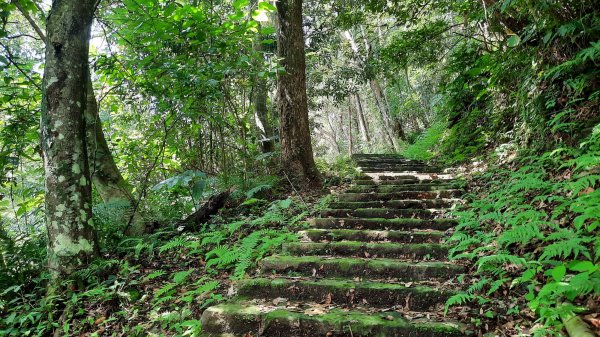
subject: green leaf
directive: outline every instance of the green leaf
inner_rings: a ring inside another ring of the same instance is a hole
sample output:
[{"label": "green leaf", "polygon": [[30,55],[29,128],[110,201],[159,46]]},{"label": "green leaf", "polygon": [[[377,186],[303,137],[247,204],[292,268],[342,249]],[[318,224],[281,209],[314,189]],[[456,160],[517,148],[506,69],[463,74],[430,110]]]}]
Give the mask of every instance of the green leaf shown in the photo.
[{"label": "green leaf", "polygon": [[552,269],[551,274],[554,279],[556,282],[560,282],[565,275],[566,273],[566,269],[565,265],[560,265]]},{"label": "green leaf", "polygon": [[248,0],[234,0],[233,5],[233,6],[236,10],[240,10],[245,7],[248,6],[250,1]]},{"label": "green leaf", "polygon": [[507,39],[507,45],[510,47],[514,47],[518,46],[521,40],[519,36],[515,35],[514,35]]},{"label": "green leaf", "polygon": [[590,261],[572,261],[569,265],[569,269],[573,271],[583,272],[592,271],[598,267],[595,265]]},{"label": "green leaf", "polygon": [[276,7],[270,3],[266,1],[263,1],[258,4],[258,8],[261,10],[269,11],[271,12],[276,11]]}]

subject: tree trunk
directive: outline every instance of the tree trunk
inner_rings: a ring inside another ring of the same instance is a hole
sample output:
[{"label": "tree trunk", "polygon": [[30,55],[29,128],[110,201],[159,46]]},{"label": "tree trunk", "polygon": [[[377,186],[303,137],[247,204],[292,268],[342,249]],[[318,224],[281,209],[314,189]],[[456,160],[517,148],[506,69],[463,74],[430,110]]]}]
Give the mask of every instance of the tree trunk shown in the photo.
[{"label": "tree trunk", "polygon": [[366,149],[369,153],[371,145],[371,141],[363,110],[361,100],[359,94],[355,92],[354,96],[355,104],[358,117],[358,122],[359,128],[364,145],[363,148],[367,148]]},{"label": "tree trunk", "polygon": [[86,265],[90,259],[98,255],[98,246],[92,219],[92,210],[91,183],[86,145],[84,111],[86,106],[89,41],[95,4],[95,0],[63,0],[53,1],[47,23],[47,38],[46,59],[43,78],[41,135],[45,174],[45,202],[46,224],[48,236],[48,265],[51,275],[55,280],[68,275],[79,268]]},{"label": "tree trunk", "polygon": [[353,126],[352,119],[353,119],[351,103],[349,97],[348,102],[348,150],[349,156],[352,156],[354,151],[353,146],[352,128]]},{"label": "tree trunk", "polygon": [[302,0],[281,0],[276,3],[279,20],[278,31],[278,55],[282,60],[282,65],[286,72],[278,75],[278,108],[280,119],[281,165],[282,170],[292,182],[298,184],[302,189],[312,185],[321,185],[321,177],[314,162],[309,125],[306,86],[304,36],[302,21]]},{"label": "tree trunk", "polygon": [[[262,152],[266,153],[275,151],[275,143],[272,137],[272,131],[268,122],[267,115],[268,117],[268,108],[267,104],[268,90],[267,84],[265,79],[261,79],[256,74],[253,79],[254,84],[253,87],[252,99],[255,124],[258,132],[258,139]],[[263,49],[260,34],[258,34],[253,43],[253,50],[261,55]]]},{"label": "tree trunk", "polygon": [[95,96],[89,70],[87,76],[87,91],[86,104],[84,112],[87,149],[89,161],[90,173],[94,187],[102,199],[106,203],[119,202],[119,201],[128,203],[130,211],[125,213],[122,222],[132,224],[128,229],[128,234],[137,235],[144,233],[145,229],[142,219],[139,214],[135,209],[135,200],[131,191],[131,187],[123,178],[114,160],[107,143],[103,130],[99,115],[98,105]]},{"label": "tree trunk", "polygon": [[405,139],[402,128],[399,129],[399,131],[392,122],[391,117],[388,106],[383,95],[382,89],[377,80],[373,79],[368,82],[373,92],[376,103],[382,117],[384,125],[384,133],[387,137],[389,141],[393,146],[396,151],[399,151],[400,149],[398,142],[395,136],[392,131],[394,129],[398,131],[398,135],[401,139]]}]

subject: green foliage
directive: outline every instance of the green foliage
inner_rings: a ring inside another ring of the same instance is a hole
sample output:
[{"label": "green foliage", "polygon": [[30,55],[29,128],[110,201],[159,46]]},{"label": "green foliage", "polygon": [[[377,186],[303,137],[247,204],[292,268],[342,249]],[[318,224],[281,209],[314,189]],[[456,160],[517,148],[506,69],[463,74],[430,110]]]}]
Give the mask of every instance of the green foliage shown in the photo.
[{"label": "green foliage", "polygon": [[439,149],[440,144],[442,141],[446,131],[446,122],[437,122],[418,136],[415,142],[409,145],[403,150],[402,154],[408,158],[416,160],[429,160],[440,154]]},{"label": "green foliage", "polygon": [[[478,289],[451,298],[447,305],[462,304],[468,301],[494,298],[499,290],[510,288],[527,290],[525,297],[531,310],[537,313],[545,328],[561,329],[560,316],[583,309],[576,304],[589,297],[600,295],[600,254],[597,230],[600,219],[598,208],[600,197],[597,172],[600,167],[600,125],[596,125],[591,134],[576,147],[565,147],[537,156],[521,158],[518,169],[509,170],[499,168],[489,171],[477,179],[480,193],[470,196],[470,205],[457,212],[460,222],[451,240],[457,245],[450,251],[454,258],[476,259],[477,272],[482,275]],[[570,173],[565,176],[565,168]]]}]

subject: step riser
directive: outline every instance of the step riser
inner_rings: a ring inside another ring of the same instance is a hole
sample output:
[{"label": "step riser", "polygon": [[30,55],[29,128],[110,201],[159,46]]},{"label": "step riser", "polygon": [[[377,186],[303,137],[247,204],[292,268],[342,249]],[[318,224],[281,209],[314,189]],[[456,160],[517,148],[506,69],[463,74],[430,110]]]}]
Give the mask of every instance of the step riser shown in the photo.
[{"label": "step riser", "polygon": [[314,242],[327,241],[349,241],[372,242],[412,243],[439,243],[443,237],[443,234],[438,232],[417,232],[373,231],[349,231],[343,230],[321,231],[309,231],[311,230],[300,233],[305,238]]},{"label": "step riser", "polygon": [[347,305],[352,306],[358,304],[368,305],[374,307],[390,307],[400,305],[410,311],[426,311],[444,303],[452,294],[446,291],[437,291],[432,289],[412,287],[404,287],[398,286],[395,290],[388,287],[381,288],[350,284],[346,284],[342,282],[343,286],[337,286],[316,281],[272,281],[263,279],[259,282],[250,282],[242,283],[238,289],[238,295],[251,298],[269,299],[284,298],[293,301],[309,301],[319,303],[329,301],[334,305]]},{"label": "step riser", "polygon": [[440,260],[446,260],[448,255],[448,247],[441,245],[405,245],[389,243],[377,243],[345,242],[331,244],[327,243],[296,243],[284,244],[283,253],[287,255],[300,256],[323,255],[329,256],[358,257],[362,258],[369,257],[405,259],[417,260],[426,258]]},{"label": "step riser", "polygon": [[260,268],[263,273],[269,273],[273,272],[280,275],[285,275],[289,273],[295,273],[306,276],[329,277],[354,277],[381,278],[391,278],[404,281],[445,280],[451,278],[460,274],[460,270],[449,264],[442,267],[433,267],[422,264],[400,264],[384,263],[374,260],[350,260],[340,261],[342,259],[299,262],[287,262],[277,261],[273,263],[270,259],[261,260]]},{"label": "step riser", "polygon": [[329,218],[320,218],[318,219],[313,219],[311,222],[314,228],[327,229],[350,229],[389,230],[400,230],[398,231],[431,229],[444,231],[455,226],[457,221],[447,219],[431,220],[407,219],[361,219],[347,218],[343,219]]},{"label": "step riser", "polygon": [[403,209],[361,209],[357,210],[345,209],[331,209],[329,210],[325,210],[321,212],[321,217],[325,218],[329,217],[342,218],[372,218],[395,219],[401,218],[422,219],[426,220],[429,219],[433,219],[441,217],[444,214],[440,212],[434,212],[427,210]]},{"label": "step riser", "polygon": [[350,193],[392,193],[410,191],[444,191],[451,190],[453,187],[446,185],[438,185],[416,184],[411,185],[359,185],[352,187],[345,192]]},{"label": "step riser", "polygon": [[462,195],[461,191],[455,190],[448,190],[446,191],[440,191],[432,192],[412,191],[389,193],[346,193],[338,195],[338,200],[346,202],[373,201],[386,201],[391,200],[414,199],[427,199],[450,198],[454,198]]},{"label": "step riser", "polygon": [[397,173],[406,172],[430,173],[439,173],[443,172],[439,169],[426,167],[416,166],[390,166],[388,167],[362,167],[359,169],[363,172],[368,173],[391,172],[399,172]]},{"label": "step riser", "polygon": [[379,202],[380,201],[360,202],[335,202],[330,204],[329,209],[350,209],[352,210],[364,208],[377,208],[400,209],[439,209],[448,208],[452,206],[454,202],[451,200],[446,200],[433,199],[429,200],[394,200]]},{"label": "step riser", "polygon": [[394,185],[409,185],[420,184],[441,185],[451,183],[453,180],[448,179],[442,180],[422,179],[424,180],[414,179],[408,179],[386,180],[373,180],[363,179],[361,180],[355,180],[352,182],[356,185],[365,186]]}]

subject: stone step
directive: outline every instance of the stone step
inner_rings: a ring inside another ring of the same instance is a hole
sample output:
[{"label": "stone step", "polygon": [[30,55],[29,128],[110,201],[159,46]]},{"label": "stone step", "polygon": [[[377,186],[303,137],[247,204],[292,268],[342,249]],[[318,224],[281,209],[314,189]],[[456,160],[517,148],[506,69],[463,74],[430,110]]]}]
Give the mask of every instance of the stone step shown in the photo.
[{"label": "stone step", "polygon": [[319,336],[338,337],[454,337],[471,335],[464,326],[457,323],[447,322],[435,322],[414,320],[410,321],[402,317],[401,313],[393,312],[374,313],[356,310],[331,309],[315,304],[312,308],[299,303],[276,305],[271,303],[257,304],[246,302],[220,304],[206,309],[202,315],[201,322],[204,334],[208,337],[239,337],[250,336],[273,337],[315,337]]},{"label": "stone step", "polygon": [[319,280],[309,279],[289,279],[281,278],[273,279],[259,278],[240,281],[236,283],[238,295],[247,298],[270,299],[284,298],[293,301],[304,301],[348,306],[363,305],[371,307],[388,307],[401,306],[404,310],[417,311],[426,311],[434,308],[438,305],[443,304],[454,292],[413,284],[388,283],[365,281],[356,281],[340,279],[323,279]]},{"label": "stone step", "polygon": [[334,241],[350,241],[373,242],[386,242],[409,243],[439,243],[444,237],[444,233],[440,231],[397,231],[367,230],[339,229],[311,229],[299,232],[300,237],[305,241],[321,242],[325,241],[329,242]]},{"label": "stone step", "polygon": [[430,229],[441,230],[443,231],[453,227],[457,224],[456,220],[448,219],[394,219],[372,218],[316,218],[309,221],[314,228],[327,229],[352,229],[389,230],[417,230]]},{"label": "stone step", "polygon": [[378,208],[362,208],[358,209],[327,209],[320,212],[320,216],[324,218],[330,217],[343,218],[372,218],[395,219],[399,218],[420,219],[433,219],[438,218],[445,213],[441,210],[417,209],[400,209]]},{"label": "stone step", "polygon": [[430,173],[441,173],[442,169],[434,167],[425,166],[419,165],[390,165],[382,166],[379,165],[375,166],[367,166],[365,167],[359,166],[360,171],[366,173],[375,172],[373,173],[380,172],[407,172]]},{"label": "stone step", "polygon": [[384,180],[364,179],[359,179],[353,180],[353,184],[358,185],[365,185],[369,186],[374,185],[404,185],[423,184],[440,185],[452,183],[455,180],[451,179],[420,179],[417,178],[413,179],[388,179]]},{"label": "stone step", "polygon": [[442,191],[451,190],[453,186],[446,184],[405,184],[403,185],[355,185],[349,188],[346,192],[349,193],[391,193],[407,191]]},{"label": "stone step", "polygon": [[277,255],[267,257],[258,263],[263,274],[272,273],[281,275],[291,273],[308,276],[323,277],[366,277],[372,279],[393,278],[403,281],[448,280],[462,273],[464,268],[458,265],[446,262],[406,262],[393,259],[330,258],[317,256],[290,256]]},{"label": "stone step", "polygon": [[376,178],[372,175],[361,175],[356,178],[356,180],[372,181],[377,180],[406,180],[419,181],[419,177],[415,175],[411,174],[408,174],[404,175],[376,175]]},{"label": "stone step", "polygon": [[460,190],[456,190],[435,191],[408,191],[388,193],[343,193],[338,195],[338,201],[345,201],[355,202],[362,201],[382,201],[395,200],[416,199],[420,199],[424,200],[428,199],[451,198],[459,197],[463,192]]},{"label": "stone step", "polygon": [[448,208],[458,201],[458,199],[431,199],[421,200],[417,199],[413,200],[399,200],[377,201],[355,202],[334,202],[329,205],[329,209],[351,209],[374,208],[405,209],[437,209]]},{"label": "stone step", "polygon": [[386,258],[399,258],[415,260],[427,258],[427,259],[446,260],[448,255],[448,246],[440,244],[410,244],[388,243],[369,243],[357,241],[343,241],[339,242],[320,243],[318,242],[299,242],[287,243],[283,245],[283,253],[288,255],[299,256],[322,255],[369,258],[369,257]]}]

